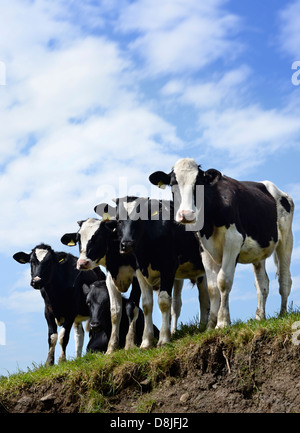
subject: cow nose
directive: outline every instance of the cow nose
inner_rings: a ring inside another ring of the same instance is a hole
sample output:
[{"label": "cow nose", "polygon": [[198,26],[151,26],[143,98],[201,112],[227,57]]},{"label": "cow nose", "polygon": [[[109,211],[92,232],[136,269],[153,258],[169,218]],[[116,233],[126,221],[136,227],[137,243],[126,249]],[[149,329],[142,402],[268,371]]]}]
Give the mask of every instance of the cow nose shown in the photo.
[{"label": "cow nose", "polygon": [[126,254],[132,252],[134,244],[134,242],[132,241],[122,241],[120,244],[120,251],[122,254]]},{"label": "cow nose", "polygon": [[90,329],[91,331],[95,331],[99,330],[100,326],[100,322],[96,321],[94,321],[90,323]]},{"label": "cow nose", "polygon": [[85,259],[78,259],[77,264],[78,271],[79,270],[86,270],[90,269],[90,261]]},{"label": "cow nose", "polygon": [[195,221],[195,213],[191,210],[182,210],[178,212],[178,222],[179,222],[183,224],[187,224],[196,222]]},{"label": "cow nose", "polygon": [[32,281],[31,285],[36,289],[39,289],[41,286],[42,279],[39,277],[37,276],[33,278]]}]

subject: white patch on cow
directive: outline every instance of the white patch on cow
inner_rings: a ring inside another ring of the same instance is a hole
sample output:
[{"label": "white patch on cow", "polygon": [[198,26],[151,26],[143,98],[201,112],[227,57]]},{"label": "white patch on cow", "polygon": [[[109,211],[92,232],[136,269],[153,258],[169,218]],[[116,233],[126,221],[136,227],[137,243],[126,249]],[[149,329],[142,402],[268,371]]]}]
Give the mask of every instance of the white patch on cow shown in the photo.
[{"label": "white patch on cow", "polygon": [[173,170],[175,174],[178,184],[184,185],[182,184],[194,185],[198,174],[198,166],[194,159],[188,158],[185,158],[178,160],[174,166]]},{"label": "white patch on cow", "polygon": [[79,231],[81,243],[81,250],[80,254],[86,253],[87,245],[88,243],[99,228],[101,223],[101,221],[93,218],[89,218],[82,224],[80,229]]},{"label": "white patch on cow", "polygon": [[136,207],[136,201],[126,202],[127,201],[123,202],[124,207],[129,217],[132,214]]},{"label": "white patch on cow", "polygon": [[172,303],[171,307],[172,327],[171,334],[173,334],[177,329],[178,319],[181,313],[182,301],[181,295],[184,281],[183,279],[175,279],[173,289]]},{"label": "white patch on cow", "polygon": [[262,248],[257,241],[250,236],[246,236],[244,243],[241,249],[240,255],[238,261],[240,263],[246,264],[249,263],[258,262],[267,258],[273,253],[277,243],[273,241],[270,242],[268,247]]},{"label": "white patch on cow", "polygon": [[170,342],[171,337],[170,326],[171,302],[171,298],[166,291],[161,291],[158,296],[158,304],[161,312],[162,318],[162,323],[159,337],[158,346],[160,346]]},{"label": "white patch on cow", "polygon": [[186,262],[178,266],[175,276],[175,278],[182,279],[189,279],[193,281],[194,282],[199,276],[204,275],[204,271],[203,270],[195,269],[194,265],[190,262]]},{"label": "white patch on cow", "polygon": [[176,221],[180,222],[179,212],[183,211],[189,212],[191,219],[193,214],[197,211],[194,202],[194,194],[193,194],[199,169],[197,164],[194,159],[189,158],[185,158],[177,161],[173,169],[178,184],[180,195],[180,203],[178,211],[176,215]]},{"label": "white patch on cow", "polygon": [[120,266],[118,272],[117,277],[113,280],[115,284],[119,291],[123,293],[127,291],[132,282],[133,276],[135,271],[134,270],[131,266]]},{"label": "white patch on cow", "polygon": [[122,313],[122,298],[121,294],[117,288],[109,271],[106,278],[106,282],[109,294],[110,302],[110,309],[111,315],[112,329],[110,339],[108,345],[107,352],[105,353],[109,354],[118,349],[119,347],[119,332],[120,324]]},{"label": "white patch on cow", "polygon": [[74,320],[75,325],[76,324],[79,324],[83,322],[88,320],[91,317],[87,316],[77,315]]},{"label": "white patch on cow", "polygon": [[66,359],[66,355],[64,350],[63,349],[63,341],[65,333],[65,328],[62,328],[59,333],[58,337],[58,341],[61,347],[61,354],[60,352],[59,362],[65,361]]},{"label": "white patch on cow", "polygon": [[147,284],[152,287],[159,287],[160,285],[160,280],[161,276],[160,271],[154,270],[152,269],[151,264],[150,264],[147,269],[148,271],[148,276],[147,278],[144,274],[143,277],[143,278],[146,283]]},{"label": "white patch on cow", "polygon": [[[84,339],[84,331],[82,327],[81,320],[80,322],[76,322],[76,320],[73,325],[75,342],[75,358],[77,358],[81,357]],[[79,316],[82,317],[83,319],[83,316]],[[79,317],[78,315],[77,318]]]},{"label": "white patch on cow", "polygon": [[46,256],[48,252],[48,250],[46,249],[41,249],[37,248],[35,251],[36,256],[38,261],[40,262],[44,261],[43,260]]},{"label": "white patch on cow", "polygon": [[65,319],[64,317],[60,317],[58,320],[56,317],[55,321],[57,325],[58,326],[62,326],[64,324],[65,320]]},{"label": "white patch on cow", "polygon": [[97,266],[99,265],[106,266],[105,257],[102,258],[98,261],[94,262],[88,258],[86,254],[87,248],[88,243],[99,228],[101,224],[101,221],[97,219],[91,218],[90,218],[84,222],[83,223],[78,233],[80,234],[81,246],[80,255],[78,261],[83,260],[90,262],[90,269],[92,269]]},{"label": "white patch on cow", "polygon": [[153,308],[153,287],[147,283],[140,269],[137,269],[136,274],[138,281],[140,285],[142,296],[142,306],[144,314],[145,322],[142,340],[141,346],[140,347],[144,349],[149,349],[153,344],[154,339],[153,326],[152,316]]}]

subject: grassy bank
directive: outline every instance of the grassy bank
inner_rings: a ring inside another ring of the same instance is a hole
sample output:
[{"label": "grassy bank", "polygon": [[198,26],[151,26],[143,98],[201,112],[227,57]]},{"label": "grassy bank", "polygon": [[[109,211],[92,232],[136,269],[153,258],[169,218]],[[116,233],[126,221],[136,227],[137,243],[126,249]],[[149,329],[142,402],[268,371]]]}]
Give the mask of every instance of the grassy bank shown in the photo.
[{"label": "grassy bank", "polygon": [[[154,348],[145,352],[138,348],[127,351],[119,350],[111,355],[97,354],[88,354],[80,359],[69,361],[51,367],[39,366],[34,366],[25,372],[10,375],[0,380],[0,401],[7,402],[12,400],[19,401],[21,394],[33,397],[39,392],[39,400],[45,402],[47,398],[43,400],[43,396],[48,396],[49,405],[59,392],[69,406],[76,405],[77,411],[84,412],[101,412],[109,411],[109,399],[125,389],[131,387],[141,393],[155,388],[159,382],[169,377],[180,376],[178,365],[182,364],[188,358],[195,347],[199,348],[222,341],[222,347],[226,347],[226,353],[235,353],[243,350],[257,338],[273,340],[291,345],[292,324],[300,319],[299,311],[293,311],[283,317],[273,317],[259,322],[252,320],[245,323],[235,323],[231,328],[201,332],[196,321],[187,325],[181,325],[171,343],[161,348]],[[151,407],[151,398],[148,402],[144,399],[137,408],[137,411],[148,411],[148,403]]]}]

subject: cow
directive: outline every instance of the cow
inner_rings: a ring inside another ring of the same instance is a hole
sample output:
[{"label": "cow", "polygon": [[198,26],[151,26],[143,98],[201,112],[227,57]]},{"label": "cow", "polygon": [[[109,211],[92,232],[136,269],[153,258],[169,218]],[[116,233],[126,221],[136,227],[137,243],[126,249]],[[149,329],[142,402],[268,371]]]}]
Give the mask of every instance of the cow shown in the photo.
[{"label": "cow", "polygon": [[[76,267],[77,257],[65,252],[55,252],[48,244],[40,244],[32,249],[31,253],[19,252],[14,254],[13,257],[16,261],[22,264],[30,263],[31,269],[31,286],[40,291],[45,303],[45,316],[48,326],[48,338],[49,350],[46,365],[54,365],[55,346],[58,338],[61,349],[59,360],[60,363],[66,359],[66,350],[72,325],[74,325],[75,343],[75,358],[81,357],[84,338],[84,334],[82,322],[89,318],[89,313],[82,287],[84,283],[90,284],[100,279],[105,278],[105,274],[98,268],[85,273],[80,272]],[[57,325],[63,327],[57,336]]]},{"label": "cow", "polygon": [[[90,332],[91,338],[86,350],[94,352],[100,351],[106,352],[112,329],[110,313],[110,304],[109,295],[105,281],[101,281],[96,281],[90,285],[84,284],[83,290],[86,296],[86,300],[90,313]],[[144,316],[141,309],[136,309],[136,300],[132,299],[133,290],[129,299],[122,296],[122,313],[120,326],[119,345],[123,349],[126,344],[126,338],[129,331],[133,333],[133,339],[136,339],[135,344],[139,345],[142,340],[144,325]],[[154,333],[156,339],[160,335],[158,330],[154,325]],[[137,285],[137,289],[140,290],[137,279],[134,277],[132,285]],[[133,318],[137,313],[137,319]]]},{"label": "cow", "polygon": [[[199,245],[194,233],[185,231],[184,227],[176,224],[171,216],[173,205],[170,201],[160,201],[137,197],[126,197],[115,200],[117,205],[115,212],[118,223],[116,227],[120,243],[120,253],[124,255],[129,254],[135,254],[137,265],[136,274],[142,290],[142,304],[145,317],[145,327],[141,348],[147,349],[153,345],[154,338],[153,333],[152,312],[153,306],[153,288],[160,288],[158,295],[158,303],[162,316],[162,324],[159,337],[158,346],[164,345],[170,341],[171,335],[170,329],[171,299],[173,283],[180,282],[179,291],[182,286],[182,279],[189,279],[195,283],[200,276],[198,283],[201,316],[201,324],[206,326],[208,320],[209,302],[204,270],[199,249]],[[173,311],[177,309],[177,318],[180,311],[181,296],[176,296],[177,301],[174,305]],[[103,209],[103,205],[97,205],[96,210]]]},{"label": "cow", "polygon": [[[109,342],[106,353],[108,354],[119,348],[119,337],[120,319],[122,312],[122,298],[121,293],[126,293],[133,281],[135,275],[136,265],[136,258],[132,255],[122,256],[119,251],[119,244],[115,232],[117,221],[101,220],[94,218],[89,218],[86,220],[78,221],[79,228],[78,232],[64,234],[61,238],[61,242],[66,245],[71,246],[79,245],[80,254],[77,263],[77,269],[85,271],[93,269],[99,265],[105,266],[107,270],[106,283],[108,289],[110,300],[111,317],[112,329]],[[126,350],[135,346],[133,332],[129,332],[127,338],[125,346]],[[138,288],[139,292],[135,294],[136,313],[133,315],[136,319],[140,295],[140,288]],[[137,287],[132,287],[133,291],[137,292]],[[132,325],[134,329],[134,322]]]},{"label": "cow", "polygon": [[[203,251],[202,256],[208,282],[211,305],[208,327],[212,329],[216,326],[222,328],[230,325],[229,300],[229,293],[232,287],[236,263],[252,263],[255,275],[255,281],[258,297],[258,304],[255,318],[259,320],[265,317],[265,305],[269,289],[269,279],[266,272],[265,259],[273,254],[279,278],[279,292],[281,296],[281,305],[280,314],[286,312],[288,298],[292,283],[290,271],[290,264],[293,245],[292,224],[294,208],[293,200],[289,195],[277,188],[275,184],[269,181],[258,182],[240,181],[229,177],[214,169],[203,171],[199,165],[191,158],[184,158],[177,161],[170,173],[159,171],[153,173],[148,177],[151,183],[160,187],[164,185],[170,185],[177,196],[178,208],[174,219],[179,223],[187,225],[197,223],[200,213],[204,211],[204,219],[203,226],[197,232]],[[199,187],[204,189],[203,202],[199,201],[197,195]]]}]

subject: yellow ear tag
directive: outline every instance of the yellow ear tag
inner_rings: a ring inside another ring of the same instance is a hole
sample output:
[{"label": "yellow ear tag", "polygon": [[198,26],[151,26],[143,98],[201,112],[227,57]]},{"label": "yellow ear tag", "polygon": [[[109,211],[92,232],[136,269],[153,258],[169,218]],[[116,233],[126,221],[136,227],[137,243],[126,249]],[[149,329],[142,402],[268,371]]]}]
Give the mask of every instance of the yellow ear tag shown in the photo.
[{"label": "yellow ear tag", "polygon": [[21,259],[19,260],[20,262],[25,264],[27,262],[25,260]]},{"label": "yellow ear tag", "polygon": [[72,240],[66,245],[70,246],[74,246],[77,244]]},{"label": "yellow ear tag", "polygon": [[161,181],[158,182],[158,187],[162,189],[165,189],[166,187],[166,185]]},{"label": "yellow ear tag", "polygon": [[105,221],[109,221],[110,219],[110,215],[108,213],[104,213],[102,217],[102,220]]},{"label": "yellow ear tag", "polygon": [[65,259],[63,258],[59,260],[59,263],[63,262]]}]

